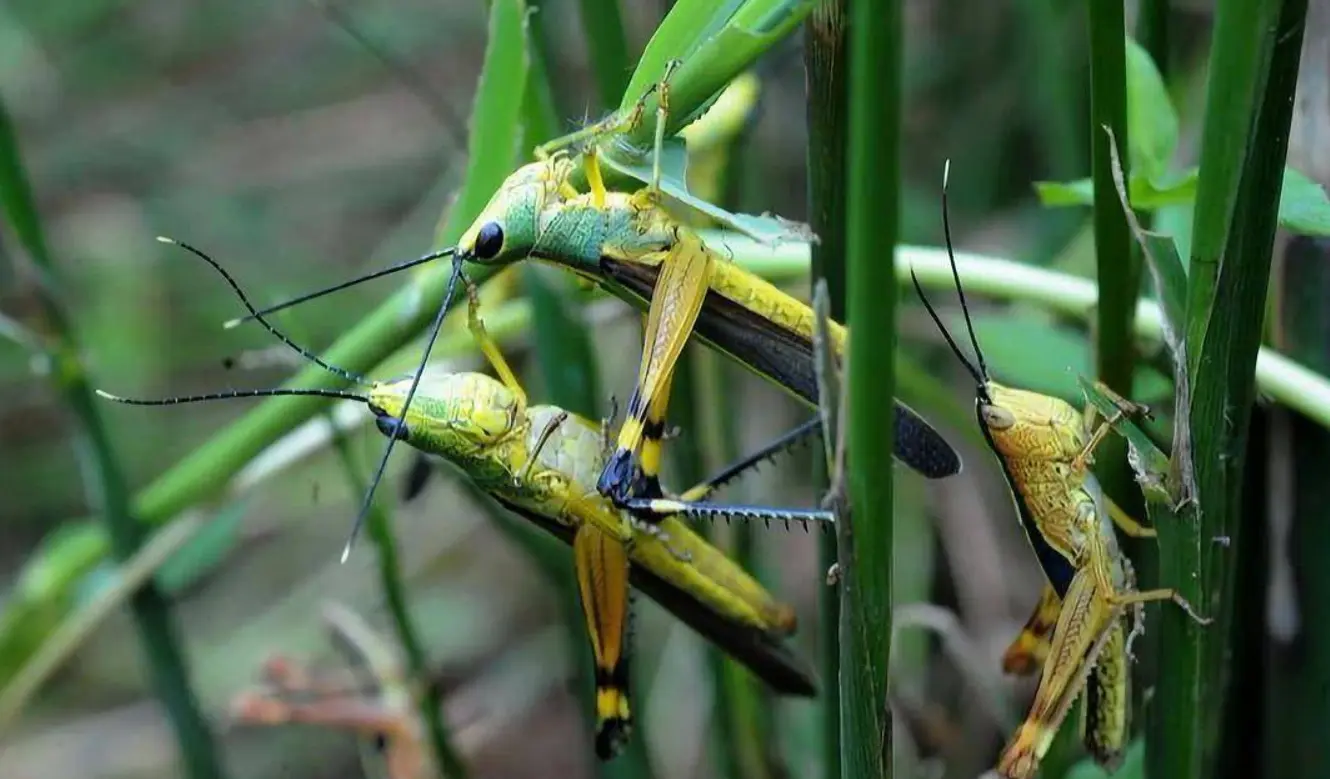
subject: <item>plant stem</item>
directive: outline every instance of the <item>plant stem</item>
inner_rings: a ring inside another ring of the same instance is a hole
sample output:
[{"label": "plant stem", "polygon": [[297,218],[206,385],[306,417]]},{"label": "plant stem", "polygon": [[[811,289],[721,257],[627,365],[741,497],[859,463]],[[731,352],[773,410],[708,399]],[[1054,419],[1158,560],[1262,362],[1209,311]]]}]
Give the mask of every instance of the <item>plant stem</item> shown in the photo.
[{"label": "plant stem", "polygon": [[1219,718],[1225,702],[1226,641],[1232,604],[1233,548],[1241,542],[1241,488],[1248,424],[1255,393],[1253,370],[1259,344],[1306,5],[1305,0],[1224,0],[1217,6],[1193,234],[1186,346],[1192,395],[1189,420],[1200,522],[1160,527],[1161,577],[1217,622],[1202,630],[1188,621],[1175,609],[1165,609],[1161,629],[1161,657],[1157,693],[1157,727],[1148,749],[1150,775],[1186,779],[1207,775],[1215,752]]},{"label": "plant stem", "polygon": [[[460,755],[451,743],[443,718],[441,697],[437,686],[430,682],[431,675],[426,654],[410,614],[404,582],[397,556],[397,546],[390,513],[378,500],[371,505],[367,521],[367,531],[377,549],[378,572],[380,584],[393,622],[397,640],[406,658],[410,683],[408,687],[415,695],[417,704],[436,763],[443,775],[451,779],[465,779],[468,773]],[[345,435],[330,419],[333,443],[337,450],[348,480],[357,496],[364,493],[366,485]]]},{"label": "plant stem", "polygon": [[[808,135],[807,165],[809,226],[822,240],[810,245],[811,282],[826,278],[832,319],[844,323],[846,309],[845,216],[845,182],[848,99],[848,67],[844,0],[822,0],[805,23],[806,100]],[[840,751],[839,684],[840,652],[838,640],[840,608],[838,587],[819,587],[819,645],[822,683],[823,777],[840,776]],[[817,538],[821,571],[830,569],[837,561],[836,536],[823,533]],[[820,494],[829,488],[828,464],[823,449],[816,450],[814,482]]]},{"label": "plant stem", "polygon": [[[87,376],[73,322],[60,297],[60,281],[43,232],[7,110],[0,103],[0,202],[9,223],[31,260],[39,281],[34,286],[51,340],[51,374],[54,385],[78,423],[75,446],[80,457],[92,461],[84,472],[95,475],[96,483],[89,486],[109,537],[111,554],[122,565],[133,559],[143,539],[143,529],[132,516],[127,485]],[[148,580],[129,598],[130,611],[147,660],[152,684],[171,722],[188,775],[194,779],[215,779],[223,775],[213,739],[191,687],[187,665],[167,599],[154,582]]]},{"label": "plant stem", "polygon": [[840,653],[842,778],[888,776],[891,766],[891,726],[886,694],[890,646],[893,519],[892,488],[893,404],[882,400],[893,396],[896,334],[894,268],[881,260],[879,247],[896,245],[900,206],[900,150],[902,86],[903,9],[897,0],[874,2],[857,2],[850,8],[848,178],[846,241],[848,264],[848,309],[850,326],[858,336],[849,339],[847,443],[851,511],[843,513],[837,531],[841,589]]},{"label": "plant stem", "polygon": [[[1141,284],[1141,256],[1131,234],[1116,192],[1112,166],[1112,142],[1116,137],[1124,181],[1130,177],[1128,125],[1126,111],[1125,22],[1121,0],[1092,0],[1089,7],[1091,148],[1094,193],[1093,222],[1099,292],[1096,327],[1096,371],[1099,379],[1125,397],[1131,397],[1134,362],[1133,318]],[[1121,499],[1136,492],[1127,470],[1125,441],[1112,436],[1097,450],[1095,471],[1107,492]],[[1139,510],[1140,502],[1133,499],[1127,503],[1128,510]],[[1103,128],[1111,128],[1112,138]]]}]

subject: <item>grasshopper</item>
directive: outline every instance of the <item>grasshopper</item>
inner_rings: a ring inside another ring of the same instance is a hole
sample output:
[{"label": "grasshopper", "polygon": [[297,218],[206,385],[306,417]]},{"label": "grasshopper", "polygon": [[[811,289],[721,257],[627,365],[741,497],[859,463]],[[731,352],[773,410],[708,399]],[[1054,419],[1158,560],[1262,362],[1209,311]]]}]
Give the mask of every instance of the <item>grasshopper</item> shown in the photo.
[{"label": "grasshopper", "polygon": [[[1152,537],[1156,534],[1125,514],[1102,490],[1090,469],[1095,448],[1112,430],[1113,418],[1095,426],[1097,412],[1092,404],[1082,413],[1061,399],[1001,385],[990,378],[968,311],[954,255],[951,260],[954,281],[976,360],[967,359],[928,300],[912,270],[914,289],[953,353],[976,381],[976,412],[980,430],[1003,468],[1023,529],[1049,582],[1025,630],[1008,651],[1007,664],[1017,665],[1027,656],[1046,655],[1036,695],[1028,716],[1003,751],[996,769],[1010,779],[1032,778],[1075,698],[1085,689],[1088,703],[1083,735],[1087,747],[1100,763],[1113,764],[1126,744],[1129,668],[1127,613],[1130,609],[1139,627],[1144,603],[1171,600],[1199,623],[1208,624],[1175,589],[1137,590],[1131,565],[1118,546],[1113,524],[1132,536]],[[1143,408],[1113,394],[1121,415],[1140,413]],[[946,203],[946,177],[944,172],[943,225],[949,255],[952,247]],[[1046,651],[1041,647],[1056,603],[1056,617]]]},{"label": "grasshopper", "polygon": [[[607,191],[593,147],[583,155],[589,192],[581,193],[570,183],[575,163],[558,148],[564,141],[541,148],[538,159],[510,175],[456,245],[265,309],[263,315],[360,282],[451,255],[456,276],[463,261],[502,267],[529,257],[566,268],[647,312],[645,346],[638,379],[615,450],[597,481],[597,489],[619,505],[653,522],[659,518],[649,500],[660,497],[661,438],[674,366],[690,332],[815,408],[817,388],[812,356],[812,307],[726,260],[662,207],[656,184],[632,193]],[[897,399],[894,448],[897,458],[930,479],[957,474],[962,466],[955,450],[924,418]],[[849,330],[833,322],[829,339],[839,359]],[[587,133],[608,132],[641,114],[640,109]],[[662,88],[661,106],[669,103]]]},{"label": "grasshopper", "polygon": [[[381,434],[453,462],[494,499],[572,546],[586,620],[596,662],[598,755],[607,759],[619,751],[632,725],[627,695],[627,631],[630,582],[751,669],[778,693],[805,696],[816,693],[811,673],[781,642],[797,628],[793,608],[774,599],[757,581],[676,517],[667,517],[656,527],[623,522],[622,511],[594,490],[607,438],[600,425],[556,407],[532,405],[480,319],[475,289],[469,287],[469,327],[499,379],[480,373],[439,373],[373,382],[320,360],[266,321],[223,267],[198,249],[178,244],[211,265],[225,279],[250,312],[278,339],[311,361],[345,379],[368,387],[367,391],[282,388],[236,391],[161,399],[134,399],[97,391],[107,399],[134,405],[171,405],[249,397],[308,395],[361,402],[368,407]],[[717,488],[788,443],[791,434],[683,494],[684,508],[676,512],[695,516],[826,521],[826,512],[754,508],[703,502]],[[405,408],[415,386],[421,389],[416,403]]]}]

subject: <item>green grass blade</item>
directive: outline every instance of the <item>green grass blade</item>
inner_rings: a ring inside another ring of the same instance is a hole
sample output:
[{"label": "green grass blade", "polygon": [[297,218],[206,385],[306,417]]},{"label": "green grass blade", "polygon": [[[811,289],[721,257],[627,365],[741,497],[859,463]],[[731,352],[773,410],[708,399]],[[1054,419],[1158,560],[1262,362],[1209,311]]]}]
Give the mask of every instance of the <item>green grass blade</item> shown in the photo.
[{"label": "green grass blade", "polygon": [[850,512],[838,526],[838,557],[841,573],[841,776],[848,778],[886,776],[891,767],[890,714],[885,705],[890,644],[893,517],[892,482],[893,403],[882,401],[893,396],[896,336],[894,269],[880,259],[880,246],[896,244],[900,213],[903,7],[895,0],[870,3],[855,2],[850,9],[848,179],[846,241],[848,265],[848,315],[854,337],[848,342],[848,417],[844,422],[848,444]]},{"label": "green grass blade", "polygon": [[[714,23],[732,3],[716,6],[714,2],[691,2],[680,0],[660,28],[663,32],[676,14],[698,15],[688,27],[694,38],[686,42],[681,32],[668,51],[663,44],[657,50],[655,38],[649,43],[619,110],[630,110],[646,89],[659,80],[670,58],[684,60],[670,79],[669,110],[665,135],[672,136],[694,119],[711,103],[725,85],[751,66],[757,58],[794,31],[813,8],[815,0],[748,0],[720,25]],[[646,102],[642,123],[625,138],[628,144],[646,149],[654,138],[659,95],[652,95]]]},{"label": "green grass blade", "polygon": [[[78,425],[77,437],[82,456],[91,459],[85,472],[96,478],[95,484],[88,485],[88,493],[95,498],[116,561],[124,564],[135,556],[145,535],[131,511],[128,487],[101,414],[104,407],[94,395],[87,376],[73,322],[62,298],[59,280],[38,215],[33,194],[24,169],[14,129],[6,108],[0,103],[0,207],[40,278],[35,290],[52,337],[52,381]],[[170,720],[188,775],[194,779],[212,779],[223,775],[215,744],[192,689],[186,661],[166,596],[154,582],[147,582],[130,599],[130,611],[147,663],[152,685]]]}]

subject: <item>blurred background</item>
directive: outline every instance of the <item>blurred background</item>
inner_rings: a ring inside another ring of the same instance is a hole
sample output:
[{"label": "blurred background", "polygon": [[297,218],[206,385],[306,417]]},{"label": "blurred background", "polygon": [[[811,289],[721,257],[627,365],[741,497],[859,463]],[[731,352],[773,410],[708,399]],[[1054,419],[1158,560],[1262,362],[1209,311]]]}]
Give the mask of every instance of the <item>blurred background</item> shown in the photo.
[{"label": "blurred background", "polygon": [[[221,329],[241,307],[205,265],[153,238],[164,233],[209,251],[259,301],[273,302],[424,251],[463,174],[466,124],[485,46],[485,7],[481,2],[250,0],[11,2],[0,5],[0,92],[11,115],[97,388],[146,397],[279,385],[299,362],[257,328]],[[232,724],[227,711],[275,654],[336,671],[346,660],[328,640],[323,611],[331,601],[355,611],[391,643],[371,548],[364,544],[345,566],[336,561],[360,498],[321,425],[310,425],[256,462],[222,498],[198,512],[206,526],[157,576],[173,599],[197,692],[233,777],[356,777],[366,770],[364,744],[348,734],[307,727],[262,728]],[[938,244],[941,165],[950,157],[952,221],[962,248],[1092,276],[1094,255],[1087,210],[1041,208],[1031,183],[1088,176],[1084,4],[1057,0],[989,4],[940,0],[908,3],[905,242]],[[1041,583],[994,463],[973,435],[970,386],[916,305],[902,309],[902,352],[921,378],[901,393],[963,447],[964,475],[935,485],[899,468],[896,600],[904,607],[893,665],[900,759],[927,775],[976,776],[984,772],[1033,692],[1033,681],[1002,677],[998,659],[1034,604]],[[582,776],[597,772],[577,692],[587,677],[571,658],[581,627],[565,596],[515,533],[450,472],[394,512],[403,569],[455,743],[476,776]],[[175,743],[148,688],[130,620],[118,613],[93,633],[0,740],[0,777],[176,777]],[[10,586],[41,538],[88,511],[70,417],[24,351],[0,346],[0,588]],[[642,597],[636,627],[639,739],[657,777],[724,776],[714,734],[715,691],[703,643]],[[803,34],[795,34],[760,63],[761,98],[734,156],[726,199],[735,209],[806,219]],[[1091,364],[1085,327],[1028,308],[981,306],[981,335],[998,376],[1067,396]],[[691,378],[702,414],[725,414],[725,398],[743,398],[723,428],[684,429],[681,441],[708,436],[707,463],[750,449],[804,419],[808,412],[768,385],[696,349]],[[131,484],[141,487],[245,412],[249,400],[155,409],[103,408]],[[752,534],[754,567],[799,613],[798,652],[815,658],[822,569],[814,533],[773,529]],[[576,2],[547,0],[542,8],[558,114],[569,131],[601,115]],[[1168,82],[1183,123],[1178,162],[1193,165],[1210,16],[1207,2],[1174,2]],[[626,397],[636,369],[638,318],[617,300],[589,304],[603,393]],[[285,313],[280,321],[302,344],[321,350],[395,288],[387,279]],[[783,701],[771,708],[779,741],[767,746],[784,776],[817,776],[819,712],[814,703]],[[761,470],[726,495],[776,505],[815,505],[808,447]],[[0,242],[0,311],[21,323],[38,315],[31,279],[14,244]],[[1324,97],[1300,107],[1289,163],[1324,183]],[[633,58],[670,4],[660,0],[621,2]],[[383,445],[361,413],[344,415],[350,447],[366,472]],[[1325,94],[1325,23],[1308,30],[1303,87]],[[504,341],[534,400],[544,396],[522,331]],[[413,457],[399,449],[383,489],[397,496]],[[79,597],[92,598],[108,581],[90,576]]]}]

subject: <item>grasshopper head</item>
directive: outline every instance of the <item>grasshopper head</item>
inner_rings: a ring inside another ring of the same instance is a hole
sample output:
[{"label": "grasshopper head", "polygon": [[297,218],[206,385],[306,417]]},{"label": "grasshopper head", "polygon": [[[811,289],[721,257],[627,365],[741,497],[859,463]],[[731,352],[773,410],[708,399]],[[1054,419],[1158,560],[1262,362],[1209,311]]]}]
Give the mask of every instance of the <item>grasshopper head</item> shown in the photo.
[{"label": "grasshopper head", "polygon": [[426,373],[421,379],[404,420],[398,421],[412,382],[411,376],[374,384],[370,391],[369,408],[375,414],[377,427],[386,436],[400,438],[417,449],[451,459],[474,457],[513,429],[517,415],[517,398],[500,382],[484,374],[472,373]]},{"label": "grasshopper head", "polygon": [[983,385],[976,404],[979,421],[994,449],[1003,457],[1059,460],[1070,459],[1079,454],[1085,443],[1080,414],[1069,404],[1058,398],[1033,392],[1005,387],[990,380]]},{"label": "grasshopper head", "polygon": [[558,198],[560,186],[567,178],[572,165],[565,159],[557,158],[533,163],[521,167],[507,178],[472,225],[459,240],[457,251],[461,259],[487,265],[501,265],[524,258],[530,254],[538,238],[539,215],[546,205]]}]

